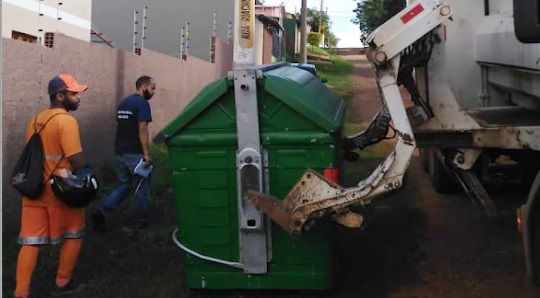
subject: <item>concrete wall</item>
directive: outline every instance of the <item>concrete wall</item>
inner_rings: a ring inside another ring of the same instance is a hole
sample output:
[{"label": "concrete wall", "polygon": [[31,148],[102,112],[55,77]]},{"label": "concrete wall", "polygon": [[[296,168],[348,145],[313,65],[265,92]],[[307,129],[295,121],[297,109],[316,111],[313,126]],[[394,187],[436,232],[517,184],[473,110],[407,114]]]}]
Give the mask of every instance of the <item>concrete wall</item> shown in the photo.
[{"label": "concrete wall", "polygon": [[5,224],[11,215],[18,219],[20,201],[16,192],[9,186],[8,181],[12,169],[25,143],[24,133],[27,123],[37,112],[48,107],[50,102],[47,92],[48,81],[58,73],[67,72],[72,73],[80,82],[90,85],[89,90],[84,94],[79,110],[73,113],[79,122],[85,156],[89,163],[96,165],[102,164],[112,157],[115,128],[115,112],[117,103],[124,97],[133,93],[135,89],[135,80],[142,75],[149,75],[155,78],[158,92],[150,102],[152,108],[154,121],[150,125],[152,137],[181,111],[186,104],[207,84],[224,75],[232,68],[232,49],[218,39],[216,45],[216,60],[215,64],[190,56],[186,61],[154,52],[143,50],[141,57],[125,51],[82,41],[61,35],[55,37],[54,48],[8,39],[2,39],[3,91],[2,95],[3,141],[2,155],[3,159],[3,215]]}]

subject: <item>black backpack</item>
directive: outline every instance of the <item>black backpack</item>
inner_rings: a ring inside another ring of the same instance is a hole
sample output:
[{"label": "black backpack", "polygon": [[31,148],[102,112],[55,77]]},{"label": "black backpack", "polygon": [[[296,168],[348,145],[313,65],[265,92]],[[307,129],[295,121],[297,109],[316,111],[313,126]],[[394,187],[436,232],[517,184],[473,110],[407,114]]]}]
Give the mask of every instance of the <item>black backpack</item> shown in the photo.
[{"label": "black backpack", "polygon": [[[40,129],[38,132],[37,127],[37,115],[34,124],[35,131],[27,143],[21,155],[18,160],[11,177],[11,186],[18,190],[22,195],[30,199],[36,199],[40,197],[43,192],[45,186],[44,175],[44,153],[42,141],[39,134],[45,127],[48,122],[54,117],[63,113],[58,113],[50,117]],[[61,160],[61,158],[56,165],[55,170]]]}]

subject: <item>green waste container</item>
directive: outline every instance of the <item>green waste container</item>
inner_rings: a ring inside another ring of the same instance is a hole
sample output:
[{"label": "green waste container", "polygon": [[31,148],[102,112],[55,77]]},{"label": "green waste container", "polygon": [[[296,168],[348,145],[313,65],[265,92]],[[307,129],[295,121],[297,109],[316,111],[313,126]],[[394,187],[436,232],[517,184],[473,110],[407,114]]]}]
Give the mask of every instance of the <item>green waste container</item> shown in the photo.
[{"label": "green waste container", "polygon": [[[295,239],[268,219],[264,231],[267,241],[267,273],[253,274],[232,266],[215,262],[214,260],[242,263],[239,230],[237,159],[238,143],[234,80],[230,75],[206,86],[161,133],[167,143],[172,171],[172,180],[177,220],[177,243],[194,252],[212,258],[211,260],[202,259],[191,253],[184,253],[184,273],[187,288],[197,289],[325,289],[332,286],[332,260],[329,221],[319,220],[312,229],[301,237]],[[306,71],[285,65],[265,71],[255,80],[261,153],[264,157],[264,180],[267,186],[266,191],[279,198],[284,198],[306,169],[310,168],[335,178],[340,166],[340,153],[345,107],[345,103],[334,94],[317,78]]]}]

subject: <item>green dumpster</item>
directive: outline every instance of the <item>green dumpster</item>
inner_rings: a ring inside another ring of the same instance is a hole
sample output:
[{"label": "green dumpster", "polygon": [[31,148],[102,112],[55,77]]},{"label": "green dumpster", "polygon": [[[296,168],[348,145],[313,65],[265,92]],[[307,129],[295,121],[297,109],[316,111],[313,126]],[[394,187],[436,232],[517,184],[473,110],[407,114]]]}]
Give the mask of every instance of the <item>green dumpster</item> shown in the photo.
[{"label": "green dumpster", "polygon": [[[341,139],[346,104],[330,91],[320,80],[304,70],[284,65],[231,74],[208,85],[188,104],[182,112],[161,131],[169,150],[177,223],[176,244],[184,249],[184,271],[186,287],[194,289],[325,289],[332,286],[332,256],[328,221],[318,221],[311,230],[299,238],[292,237],[264,216],[258,217],[257,210],[252,210],[239,193],[251,187],[262,187],[263,191],[283,198],[308,167],[335,178],[339,175]],[[251,143],[257,143],[254,155],[243,158],[239,148]],[[248,167],[238,170],[251,162],[259,162],[260,167]],[[243,123],[249,115],[256,117]],[[250,113],[248,106],[256,109]],[[244,90],[248,96],[241,95]]]}]

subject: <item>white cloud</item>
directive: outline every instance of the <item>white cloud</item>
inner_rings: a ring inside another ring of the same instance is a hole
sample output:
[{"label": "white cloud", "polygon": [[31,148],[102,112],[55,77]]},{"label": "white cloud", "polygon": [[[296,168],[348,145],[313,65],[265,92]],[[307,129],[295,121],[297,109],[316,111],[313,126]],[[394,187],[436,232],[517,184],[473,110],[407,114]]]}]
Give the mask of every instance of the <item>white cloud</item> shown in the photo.
[{"label": "white cloud", "polygon": [[[360,31],[357,25],[356,25],[351,22],[356,16],[353,11],[357,6],[357,2],[353,0],[324,0],[323,5],[324,9],[328,8],[328,14],[332,23],[332,30],[339,39],[338,47],[361,47],[363,46],[359,39],[360,37]],[[293,13],[295,12],[300,12],[302,0],[267,0],[263,2],[266,5],[278,5],[282,3],[285,5],[287,12]],[[310,8],[320,9],[321,1],[319,0],[307,0],[307,7]]]}]

